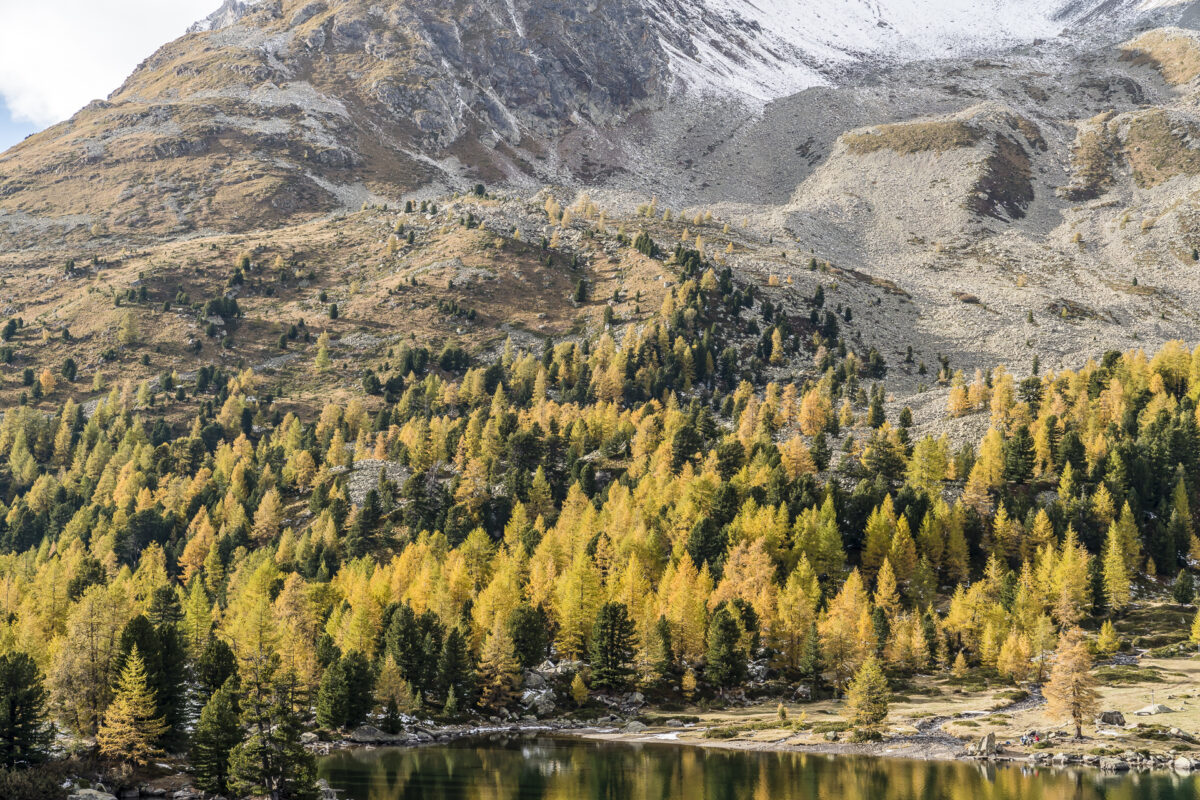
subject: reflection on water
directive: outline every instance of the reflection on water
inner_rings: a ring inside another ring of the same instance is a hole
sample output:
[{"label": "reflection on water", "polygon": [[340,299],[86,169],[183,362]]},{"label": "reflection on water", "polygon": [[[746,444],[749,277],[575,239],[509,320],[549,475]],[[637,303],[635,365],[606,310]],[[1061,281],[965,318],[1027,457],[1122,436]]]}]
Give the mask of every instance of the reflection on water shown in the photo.
[{"label": "reflection on water", "polygon": [[541,737],[479,740],[435,747],[344,751],[319,759],[319,773],[348,800],[737,800],[1096,800],[1200,800],[1200,783],[1192,777],[1163,772],[1113,776],[1090,770],[1033,769],[964,762],[949,763],[707,749],[666,744],[636,745]]}]

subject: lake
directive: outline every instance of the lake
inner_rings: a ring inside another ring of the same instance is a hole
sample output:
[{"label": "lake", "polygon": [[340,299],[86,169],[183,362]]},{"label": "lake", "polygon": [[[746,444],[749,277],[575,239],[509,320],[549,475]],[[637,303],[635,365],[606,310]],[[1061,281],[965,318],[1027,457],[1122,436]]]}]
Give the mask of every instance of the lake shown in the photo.
[{"label": "lake", "polygon": [[1198,800],[1200,783],[1196,778],[1160,771],[1116,776],[1089,769],[1028,768],[967,762],[941,762],[807,754],[750,752],[675,745],[612,743],[556,737],[495,738],[424,747],[341,751],[318,759],[318,773],[350,800],[731,800],[1147,800]]}]

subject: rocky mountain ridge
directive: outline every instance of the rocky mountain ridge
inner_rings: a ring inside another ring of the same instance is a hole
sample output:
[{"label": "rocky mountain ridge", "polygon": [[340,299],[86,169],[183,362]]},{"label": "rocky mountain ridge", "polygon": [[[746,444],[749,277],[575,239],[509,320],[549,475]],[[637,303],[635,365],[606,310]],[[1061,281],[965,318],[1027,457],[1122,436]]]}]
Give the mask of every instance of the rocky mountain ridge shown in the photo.
[{"label": "rocky mountain ridge", "polygon": [[[629,161],[651,161],[650,171],[675,171],[678,159],[640,147],[656,134],[672,135],[674,121],[705,126],[714,112],[738,125],[753,125],[770,114],[763,104],[815,89],[833,90],[886,78],[887,71],[914,59],[991,52],[1074,28],[1086,38],[1148,19],[1178,20],[1187,4],[1102,0],[1062,2],[933,0],[881,3],[853,0],[792,9],[780,0],[752,3],[729,0],[615,0],[601,4],[556,0],[458,0],[443,4],[305,0],[229,1],[144,62],[114,94],[0,156],[0,205],[15,245],[36,244],[43,229],[65,231],[98,223],[111,230],[167,235],[263,225],[405,194],[426,185],[457,186],[476,178],[535,186],[543,183],[594,184],[644,174]],[[685,183],[670,194],[691,201]]]},{"label": "rocky mountain ridge", "polygon": [[111,97],[0,155],[0,245],[21,264],[239,232],[280,230],[363,206],[393,207],[485,183],[531,199],[546,186],[567,206],[585,191],[614,220],[636,226],[635,209],[657,195],[660,207],[711,212],[737,229],[729,264],[749,278],[792,277],[796,286],[813,259],[868,277],[862,290],[842,286],[877,344],[899,354],[914,339],[966,363],[1025,362],[1036,345],[1054,363],[1068,363],[1083,345],[1125,347],[1200,334],[1193,254],[1200,251],[1198,102],[1200,4],[1167,0],[1075,0],[1059,3],[898,0],[811,5],[790,16],[783,0],[681,2],[677,0],[615,0],[601,4],[546,0],[454,0],[445,4],[233,0],[145,61]]}]

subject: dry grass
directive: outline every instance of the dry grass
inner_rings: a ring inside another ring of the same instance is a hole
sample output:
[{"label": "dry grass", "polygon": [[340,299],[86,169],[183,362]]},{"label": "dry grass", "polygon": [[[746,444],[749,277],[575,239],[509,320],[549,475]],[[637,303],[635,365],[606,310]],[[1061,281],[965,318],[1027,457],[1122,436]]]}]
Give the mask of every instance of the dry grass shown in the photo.
[{"label": "dry grass", "polygon": [[1117,143],[1108,125],[1112,113],[1107,113],[1098,116],[1081,125],[1072,152],[1072,183],[1061,192],[1068,200],[1084,200],[1096,198],[1113,184],[1114,154],[1117,150]]},{"label": "dry grass", "polygon": [[[43,253],[0,253],[0,321],[21,316],[27,325],[8,345],[17,352],[13,364],[0,364],[0,403],[13,405],[23,390],[21,376],[24,368],[59,370],[68,355],[77,361],[79,376],[73,384],[63,380],[45,406],[69,396],[81,403],[96,398],[91,381],[98,370],[105,376],[104,394],[115,381],[138,383],[174,369],[183,374],[211,363],[232,370],[255,366],[287,403],[308,408],[356,392],[365,368],[389,375],[389,351],[403,344],[426,347],[435,354],[451,343],[474,353],[496,347],[511,333],[518,345],[540,353],[541,342],[599,330],[604,309],[620,289],[613,307],[616,324],[641,323],[659,310],[672,279],[661,262],[645,258],[630,247],[615,247],[611,237],[570,238],[557,250],[457,223],[468,211],[443,200],[443,213],[430,220],[419,214],[402,215],[406,228],[415,231],[416,242],[388,255],[386,243],[398,214],[372,210],[251,234],[229,234],[178,241],[129,252],[112,249],[107,267],[66,277],[62,264],[71,257],[83,268],[89,261],[71,246]],[[236,298],[244,316],[229,328],[229,347],[206,335],[204,322],[174,302],[180,290],[194,303],[223,295],[240,253],[250,253],[255,264]],[[323,329],[333,338],[333,369],[321,375],[312,370],[316,345],[293,340],[281,351],[278,338],[303,319],[314,340]],[[141,335],[137,345],[122,349],[115,340],[118,321],[128,311],[136,316]],[[116,304],[114,298],[144,284],[149,296],[145,302]],[[190,401],[168,401],[167,417],[185,421]],[[581,277],[590,287],[589,300],[576,306],[569,298]],[[273,263],[278,255],[288,264],[288,279],[280,282]],[[450,302],[475,313],[471,319],[445,310]],[[329,303],[338,303],[339,319],[328,319]],[[62,327],[70,329],[71,342],[61,338]],[[581,257],[578,270],[569,265],[574,255]]]},{"label": "dry grass", "polygon": [[[1140,723],[1142,727],[1128,730],[1116,730],[1084,724],[1085,742],[1056,741],[1053,747],[1054,752],[1085,752],[1098,747],[1112,747],[1119,750],[1132,749],[1166,750],[1170,747],[1181,747],[1178,741],[1162,742],[1155,738],[1156,730],[1153,726],[1176,727],[1186,731],[1200,730],[1200,698],[1196,691],[1196,682],[1200,677],[1200,663],[1194,659],[1143,659],[1140,670],[1129,681],[1099,686],[1101,710],[1119,710],[1125,717],[1127,724]],[[1021,735],[1028,731],[1046,732],[1067,729],[1067,722],[1049,716],[1044,705],[1032,709],[981,718],[977,728],[955,730],[960,735],[981,736],[995,732],[998,741],[1018,742]],[[1162,703],[1173,709],[1174,713],[1145,717],[1136,716],[1134,712],[1152,702]],[[1098,673],[1104,675],[1104,667]]]},{"label": "dry grass", "polygon": [[910,122],[878,126],[866,131],[847,134],[843,138],[848,151],[856,155],[864,155],[887,149],[903,155],[909,155],[922,152],[935,152],[940,153],[972,146],[980,139],[979,132],[962,121],[954,120]]},{"label": "dry grass", "polygon": [[1150,66],[1158,70],[1168,84],[1177,86],[1189,83],[1200,75],[1200,41],[1194,33],[1175,28],[1167,28],[1149,31],[1122,46],[1122,59],[1137,64]]},{"label": "dry grass", "polygon": [[[1138,668],[1121,668],[1122,674],[1114,678],[1111,667],[1097,667],[1096,678],[1109,680],[1099,688],[1101,710],[1121,711],[1132,728],[1117,730],[1085,723],[1083,741],[1055,739],[1051,752],[1086,753],[1101,749],[1166,751],[1197,749],[1167,734],[1171,727],[1190,732],[1200,730],[1200,661],[1189,658],[1144,659]],[[1045,704],[1022,710],[1010,710],[1013,687],[998,683],[980,688],[958,686],[945,678],[928,676],[915,679],[910,694],[896,696],[890,705],[888,722],[892,736],[913,736],[921,722],[932,718],[947,718],[941,729],[965,740],[974,740],[993,732],[1009,753],[1033,750],[1019,747],[1019,739],[1025,732],[1038,731],[1044,736],[1057,731],[1068,732],[1069,722],[1050,716]],[[719,739],[732,740],[734,745],[755,749],[777,744],[798,745],[823,745],[825,731],[845,729],[845,707],[842,701],[826,699],[810,703],[786,703],[787,720],[778,720],[775,701],[713,712],[691,707],[679,715],[699,717],[699,723],[678,732],[677,739],[697,743],[712,742],[706,730],[719,729]],[[1153,702],[1166,704],[1173,713],[1144,717],[1136,716],[1135,711]],[[655,723],[649,735],[665,728]]]},{"label": "dry grass", "polygon": [[1179,175],[1193,176],[1200,175],[1200,150],[1190,146],[1188,141],[1200,136],[1200,128],[1191,121],[1174,118],[1164,110],[1152,110],[1136,114],[1128,123],[1124,138],[1124,153],[1132,168],[1135,181],[1141,188],[1151,188]]}]

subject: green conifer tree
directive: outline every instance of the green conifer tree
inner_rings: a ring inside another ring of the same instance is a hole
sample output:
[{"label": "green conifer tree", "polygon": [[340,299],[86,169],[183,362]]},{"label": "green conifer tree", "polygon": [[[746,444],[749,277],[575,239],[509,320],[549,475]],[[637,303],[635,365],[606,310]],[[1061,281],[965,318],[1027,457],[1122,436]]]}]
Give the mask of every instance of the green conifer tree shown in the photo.
[{"label": "green conifer tree", "polygon": [[47,747],[51,741],[52,730],[46,719],[46,703],[48,694],[43,684],[41,673],[32,658],[24,652],[12,651],[0,656],[0,766],[8,768],[39,763],[45,759]]},{"label": "green conifer tree", "polygon": [[633,661],[636,644],[636,636],[633,622],[629,617],[626,605],[610,601],[600,608],[591,632],[590,655],[592,671],[592,687],[596,689],[623,690],[630,684],[633,674]]},{"label": "green conifer tree", "polygon": [[713,616],[708,628],[708,640],[705,676],[710,683],[721,689],[730,688],[744,682],[747,670],[747,655],[740,643],[742,632],[737,622],[727,608],[721,606]]},{"label": "green conifer tree", "polygon": [[230,772],[230,756],[233,749],[242,742],[242,730],[237,707],[237,697],[239,689],[236,678],[232,678],[212,695],[202,709],[191,743],[190,760],[195,785],[202,791],[216,795],[227,795]]},{"label": "green conifer tree", "polygon": [[238,795],[265,794],[272,800],[315,800],[317,795],[315,762],[312,755],[305,750],[300,740],[300,722],[296,712],[295,677],[288,674],[277,678],[278,658],[274,657],[261,669],[253,671],[252,682],[245,685],[241,702],[241,722],[246,734],[242,742],[235,747],[230,757],[230,791]]}]

